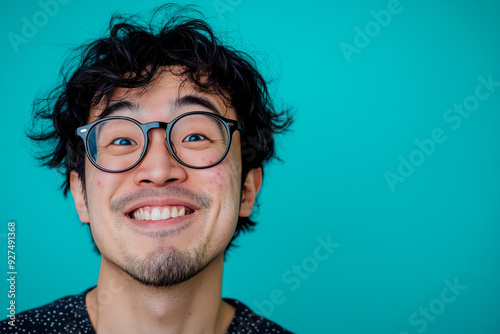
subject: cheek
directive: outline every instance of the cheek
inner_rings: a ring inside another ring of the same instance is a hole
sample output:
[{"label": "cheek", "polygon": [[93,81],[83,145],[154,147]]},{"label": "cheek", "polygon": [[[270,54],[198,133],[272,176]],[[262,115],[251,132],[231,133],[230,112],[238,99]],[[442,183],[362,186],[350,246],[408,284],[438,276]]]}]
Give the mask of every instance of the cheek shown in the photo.
[{"label": "cheek", "polygon": [[107,180],[97,173],[95,174],[90,175],[87,179],[88,181],[87,185],[88,185],[87,189],[93,189],[93,192],[98,195],[98,194],[102,194],[103,190],[110,186],[110,180]]},{"label": "cheek", "polygon": [[227,174],[220,166],[221,165],[216,165],[218,166],[213,167],[209,174],[207,176],[207,181],[208,185],[214,186],[218,188],[220,188],[227,187],[230,179]]},{"label": "cheek", "polygon": [[211,168],[207,169],[206,181],[208,185],[214,186],[220,189],[224,189],[223,193],[231,193],[238,190],[241,183],[241,173],[239,167],[236,163],[231,163],[231,161],[227,160]]},{"label": "cheek", "polygon": [[103,203],[106,203],[116,190],[124,181],[122,175],[118,174],[114,174],[98,171],[91,170],[90,172],[86,174],[86,186],[88,198],[89,202],[92,203],[91,207],[95,210],[103,207]]}]

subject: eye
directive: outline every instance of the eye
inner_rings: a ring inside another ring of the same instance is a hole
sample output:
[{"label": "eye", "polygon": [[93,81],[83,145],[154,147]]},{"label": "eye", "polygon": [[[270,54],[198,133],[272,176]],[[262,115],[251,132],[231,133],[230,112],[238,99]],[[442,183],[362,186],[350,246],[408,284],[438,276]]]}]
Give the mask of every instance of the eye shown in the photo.
[{"label": "eye", "polygon": [[191,134],[187,136],[181,141],[185,142],[189,142],[198,141],[209,139],[204,136],[205,135],[197,134]]},{"label": "eye", "polygon": [[134,141],[128,138],[124,137],[114,139],[111,143],[113,145],[118,145],[122,146],[127,145],[136,145],[138,144]]}]

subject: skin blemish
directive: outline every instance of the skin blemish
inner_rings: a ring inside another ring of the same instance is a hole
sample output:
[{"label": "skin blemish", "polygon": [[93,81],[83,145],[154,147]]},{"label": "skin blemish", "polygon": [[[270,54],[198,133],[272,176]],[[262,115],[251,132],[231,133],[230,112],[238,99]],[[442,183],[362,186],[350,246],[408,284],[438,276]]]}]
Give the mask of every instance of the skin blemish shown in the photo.
[{"label": "skin blemish", "polygon": [[216,176],[210,181],[213,181],[213,184],[216,184],[217,186],[222,188],[223,187],[226,185],[224,178],[227,173],[227,171],[225,172],[221,167],[217,166],[216,166],[212,168],[214,168],[214,172]]}]

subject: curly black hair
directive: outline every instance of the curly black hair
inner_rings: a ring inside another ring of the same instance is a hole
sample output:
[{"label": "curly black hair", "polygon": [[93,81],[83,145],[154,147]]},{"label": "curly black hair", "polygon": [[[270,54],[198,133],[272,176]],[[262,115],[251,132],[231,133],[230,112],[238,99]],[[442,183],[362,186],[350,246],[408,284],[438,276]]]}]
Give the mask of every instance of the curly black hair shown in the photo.
[{"label": "curly black hair", "polygon": [[[27,135],[40,145],[41,150],[37,156],[42,165],[57,169],[66,176],[61,188],[66,196],[68,191],[71,170],[77,170],[85,192],[85,156],[83,144],[75,134],[76,128],[87,123],[90,110],[102,102],[107,103],[112,92],[118,88],[130,88],[147,87],[160,70],[176,65],[182,69],[181,75],[195,85],[200,91],[215,92],[229,105],[235,108],[243,129],[241,138],[242,164],[242,184],[251,169],[262,168],[264,163],[276,157],[274,135],[288,129],[293,121],[288,109],[277,111],[268,91],[267,83],[258,71],[254,60],[247,54],[222,44],[197,10],[173,5],[165,5],[155,9],[147,22],[136,16],[124,16],[115,14],[111,19],[107,36],[90,42],[78,48],[74,56],[67,60],[61,71],[61,83],[46,96],[35,100],[33,107],[33,130]],[[249,218],[240,217],[232,240],[228,247],[232,246],[235,238],[243,231],[252,230],[256,223]],[[186,12],[201,17],[186,16]]]}]

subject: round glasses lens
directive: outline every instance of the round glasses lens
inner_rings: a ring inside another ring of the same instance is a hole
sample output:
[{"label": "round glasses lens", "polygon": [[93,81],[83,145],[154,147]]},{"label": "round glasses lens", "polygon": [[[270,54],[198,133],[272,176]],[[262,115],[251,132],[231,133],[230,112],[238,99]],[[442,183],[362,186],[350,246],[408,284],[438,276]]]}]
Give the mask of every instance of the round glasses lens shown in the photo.
[{"label": "round glasses lens", "polygon": [[139,160],[143,151],[145,143],[145,139],[142,131],[140,127],[132,121],[121,119],[109,119],[99,123],[94,127],[90,131],[87,138],[88,149],[92,158],[97,165],[105,169],[113,171],[117,171],[129,168]]},{"label": "round glasses lens", "polygon": [[219,161],[225,155],[229,142],[229,135],[224,123],[214,116],[206,114],[191,114],[177,120],[172,126],[170,136],[170,142],[175,155],[183,162],[188,165],[195,167],[207,167]]}]

